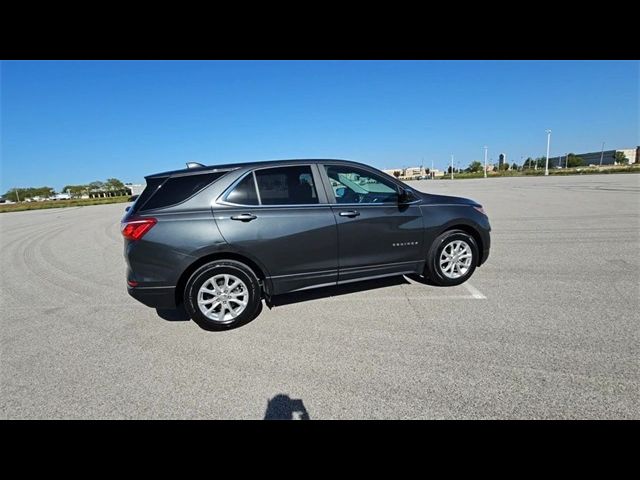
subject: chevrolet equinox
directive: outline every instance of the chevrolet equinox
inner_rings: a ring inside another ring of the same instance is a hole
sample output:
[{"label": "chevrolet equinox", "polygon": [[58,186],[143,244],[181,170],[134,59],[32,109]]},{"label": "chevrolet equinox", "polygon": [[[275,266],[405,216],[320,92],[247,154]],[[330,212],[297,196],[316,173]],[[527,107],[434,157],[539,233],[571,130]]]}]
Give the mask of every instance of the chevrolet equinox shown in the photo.
[{"label": "chevrolet equinox", "polygon": [[469,199],[420,192],[393,177],[366,165],[347,160],[281,160],[228,165],[208,166],[192,163],[185,169],[146,176],[147,187],[127,211],[121,223],[129,294],[144,304],[159,309],[172,309],[182,304],[191,318],[206,330],[224,330],[245,324],[258,314],[262,299],[289,292],[396,275],[419,274],[440,287],[462,284],[487,260],[490,248],[490,224],[482,206]]}]

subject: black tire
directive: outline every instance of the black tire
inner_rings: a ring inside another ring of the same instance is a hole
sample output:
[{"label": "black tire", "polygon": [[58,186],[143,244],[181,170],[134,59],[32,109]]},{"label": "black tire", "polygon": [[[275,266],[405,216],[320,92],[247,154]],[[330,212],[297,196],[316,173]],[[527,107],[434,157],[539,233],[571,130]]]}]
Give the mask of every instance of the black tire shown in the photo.
[{"label": "black tire", "polygon": [[[439,286],[453,286],[462,284],[471,277],[474,272],[479,260],[479,250],[475,239],[469,234],[461,230],[449,230],[437,237],[429,250],[424,274],[430,281]],[[455,240],[461,240],[469,245],[472,254],[471,263],[466,272],[458,278],[451,278],[446,275],[441,268],[439,260],[443,250],[446,247]]]},{"label": "black tire", "polygon": [[[216,260],[200,267],[190,277],[186,284],[184,294],[184,306],[191,319],[205,330],[218,331],[233,329],[243,325],[254,319],[261,310],[261,290],[258,279],[252,269],[239,261],[231,260]],[[203,284],[214,276],[221,274],[230,274],[241,280],[245,284],[248,297],[247,304],[243,311],[230,321],[224,323],[208,318],[200,309],[198,305],[198,293]]]}]

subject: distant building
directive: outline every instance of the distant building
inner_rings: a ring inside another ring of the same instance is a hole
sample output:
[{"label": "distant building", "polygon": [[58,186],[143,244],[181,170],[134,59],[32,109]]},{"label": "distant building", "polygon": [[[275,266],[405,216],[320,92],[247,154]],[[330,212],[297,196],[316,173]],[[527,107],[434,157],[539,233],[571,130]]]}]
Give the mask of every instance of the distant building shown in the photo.
[{"label": "distant building", "polygon": [[[638,163],[640,155],[640,146],[636,147],[637,148],[609,150],[584,153],[578,153],[573,155],[583,158],[583,166],[595,165],[599,167],[601,158],[602,156],[602,165],[614,165],[616,152],[623,152],[630,164]],[[563,156],[551,157],[549,159],[549,168],[566,167],[567,155],[561,155]]]},{"label": "distant building", "polygon": [[146,185],[138,184],[128,184],[130,183],[124,185],[129,192],[129,195],[140,195],[143,191],[145,189]]},{"label": "distant building", "polygon": [[390,175],[403,180],[407,180],[416,179],[423,176],[427,176],[426,169],[423,167],[409,167],[405,168],[387,169],[381,170]]},{"label": "distant building", "polygon": [[384,169],[383,172],[388,174],[389,175],[397,178],[403,175],[403,169]]},{"label": "distant building", "polygon": [[507,157],[505,153],[501,153],[499,156],[499,160],[498,164],[499,168],[506,162],[507,162]]}]

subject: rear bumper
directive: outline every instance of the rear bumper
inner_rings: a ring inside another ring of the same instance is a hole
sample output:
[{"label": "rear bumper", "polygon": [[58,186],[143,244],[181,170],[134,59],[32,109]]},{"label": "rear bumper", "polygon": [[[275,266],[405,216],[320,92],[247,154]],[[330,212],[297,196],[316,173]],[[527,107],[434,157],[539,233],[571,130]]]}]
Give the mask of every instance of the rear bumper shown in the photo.
[{"label": "rear bumper", "polygon": [[175,287],[131,287],[127,286],[128,292],[131,296],[145,305],[153,308],[168,309],[176,308],[175,295]]}]

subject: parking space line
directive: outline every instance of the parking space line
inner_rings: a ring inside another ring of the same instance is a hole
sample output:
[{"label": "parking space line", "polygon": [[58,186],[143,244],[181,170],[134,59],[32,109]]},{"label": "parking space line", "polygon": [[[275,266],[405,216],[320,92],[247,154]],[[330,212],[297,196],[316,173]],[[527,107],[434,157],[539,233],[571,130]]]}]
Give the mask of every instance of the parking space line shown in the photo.
[{"label": "parking space line", "polygon": [[467,282],[466,282],[462,284],[469,292],[472,296],[473,298],[478,299],[486,299],[487,297],[483,294],[476,288],[474,286]]}]

